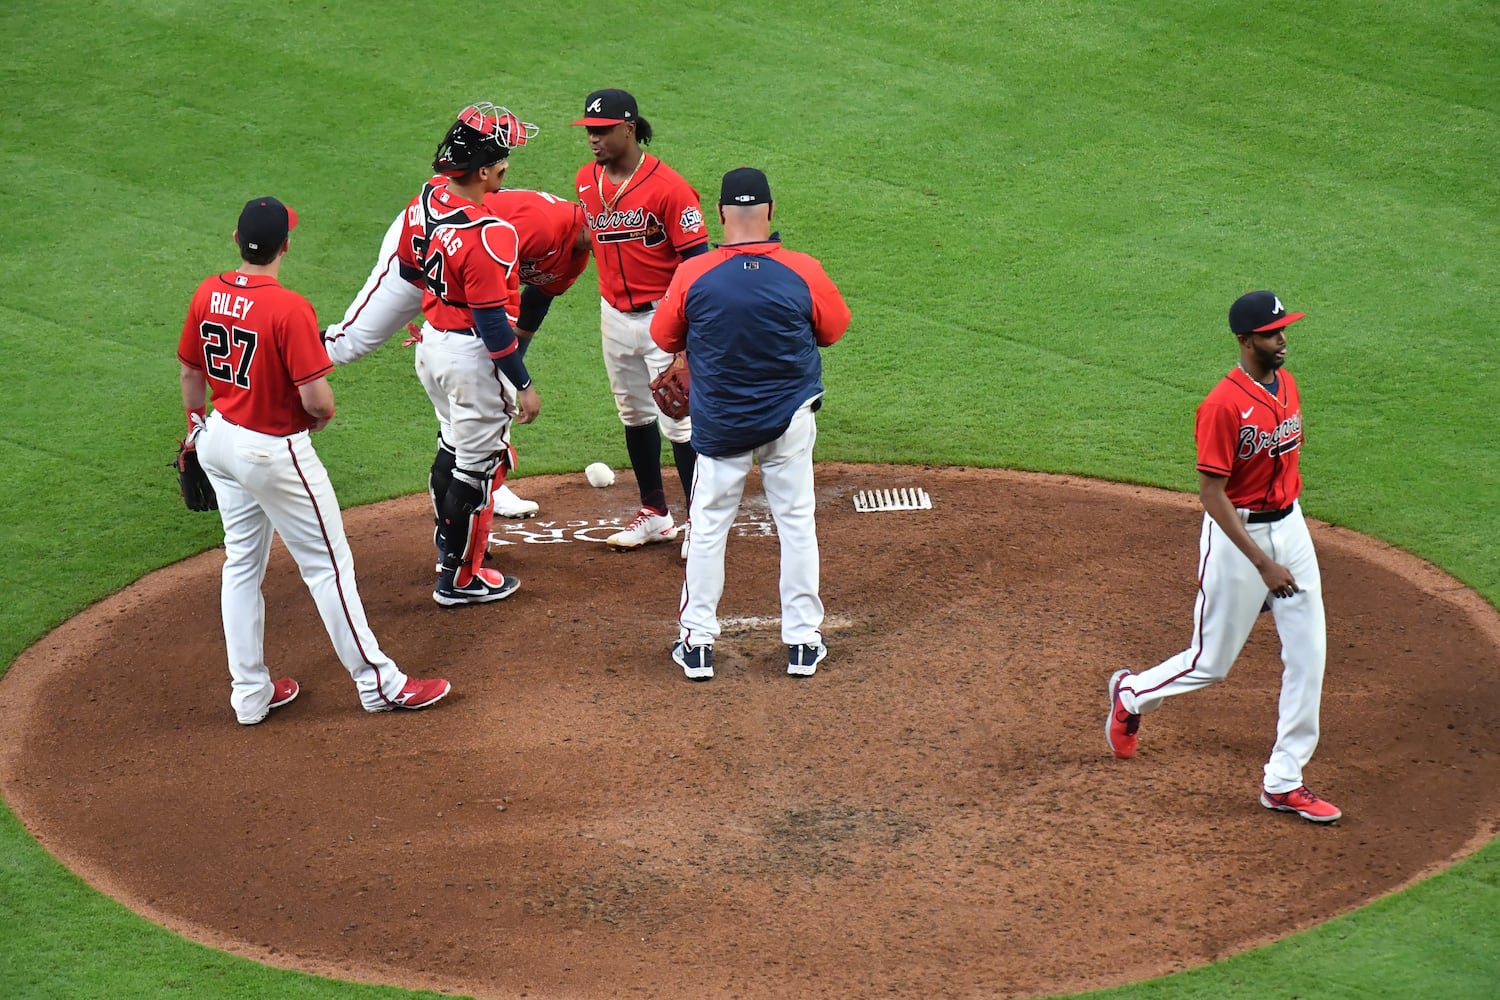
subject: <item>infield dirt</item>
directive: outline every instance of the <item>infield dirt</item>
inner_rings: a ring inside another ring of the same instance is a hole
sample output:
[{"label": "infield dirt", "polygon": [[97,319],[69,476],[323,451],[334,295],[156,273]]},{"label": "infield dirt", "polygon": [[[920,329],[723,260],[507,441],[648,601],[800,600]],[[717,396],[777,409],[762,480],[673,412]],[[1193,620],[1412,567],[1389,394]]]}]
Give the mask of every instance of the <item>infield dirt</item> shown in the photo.
[{"label": "infield dirt", "polygon": [[[155,573],[61,626],[21,656],[0,684],[0,776],[6,798],[33,836],[95,887],[181,934],[259,961],[345,978],[500,997],[1015,997],[1118,984],[1206,963],[1307,927],[1430,874],[1500,833],[1500,614],[1432,566],[1364,536],[1314,521],[1330,624],[1322,741],[1307,780],[1345,811],[1341,822],[1322,828],[1258,805],[1259,772],[1273,737],[1280,668],[1272,618],[1263,616],[1229,679],[1145,718],[1137,758],[1115,761],[1104,744],[1105,683],[1115,668],[1144,669],[1188,643],[1200,509],[1194,497],[1076,478],[969,469],[821,464],[817,471],[828,658],[813,679],[787,678],[777,622],[777,542],[754,475],[731,545],[714,681],[690,683],[669,658],[683,568],[675,544],[616,554],[601,541],[636,505],[631,476],[595,490],[579,474],[515,480],[515,491],[542,504],[539,518],[496,524],[495,564],[524,581],[515,597],[490,605],[445,610],[433,604],[430,508],[423,494],[345,512],[363,601],[380,643],[412,675],[449,677],[455,693],[429,712],[364,714],[285,550],[277,545],[266,582],[269,660],[301,682],[302,696],[257,727],[238,727],[228,705],[215,550]],[[855,490],[924,487],[933,510],[855,514]]]}]

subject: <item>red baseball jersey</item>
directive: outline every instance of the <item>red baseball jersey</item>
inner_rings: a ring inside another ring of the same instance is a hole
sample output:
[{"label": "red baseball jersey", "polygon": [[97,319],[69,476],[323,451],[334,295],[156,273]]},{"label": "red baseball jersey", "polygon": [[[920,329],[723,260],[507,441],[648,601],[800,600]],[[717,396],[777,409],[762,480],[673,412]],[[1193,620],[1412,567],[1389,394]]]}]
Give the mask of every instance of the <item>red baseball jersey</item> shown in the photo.
[{"label": "red baseball jersey", "polygon": [[474,328],[472,308],[504,307],[512,324],[519,316],[519,238],[514,227],[497,217],[487,208],[465,199],[448,188],[446,178],[438,176],[429,180],[407,208],[397,255],[404,264],[418,268],[424,276],[422,312],[434,327],[450,331]]},{"label": "red baseball jersey", "polygon": [[1275,395],[1236,366],[1222,379],[1198,407],[1195,433],[1198,454],[1197,469],[1207,474],[1227,477],[1226,494],[1235,507],[1257,510],[1276,510],[1288,507],[1301,495],[1299,460],[1303,434],[1300,398],[1295,380],[1285,369],[1278,371]]},{"label": "red baseball jersey", "polygon": [[680,259],[680,252],[709,240],[697,192],[682,176],[648,152],[632,174],[622,185],[609,181],[601,164],[591,162],[578,169],[576,184],[592,235],[601,296],[616,308],[627,312],[663,298]]},{"label": "red baseball jersey", "polygon": [[519,241],[519,276],[522,283],[540,288],[551,296],[560,295],[571,287],[587,266],[589,255],[573,252],[579,233],[586,224],[582,205],[545,192],[523,189],[505,189],[485,195],[484,206],[515,227]]},{"label": "red baseball jersey", "polygon": [[267,275],[247,275],[235,271],[212,276],[202,282],[192,298],[178,347],[178,359],[185,365],[205,372],[214,409],[233,423],[264,434],[284,436],[311,428],[317,420],[304,410],[297,388],[329,373],[333,367],[324,346],[316,314],[310,302]]}]

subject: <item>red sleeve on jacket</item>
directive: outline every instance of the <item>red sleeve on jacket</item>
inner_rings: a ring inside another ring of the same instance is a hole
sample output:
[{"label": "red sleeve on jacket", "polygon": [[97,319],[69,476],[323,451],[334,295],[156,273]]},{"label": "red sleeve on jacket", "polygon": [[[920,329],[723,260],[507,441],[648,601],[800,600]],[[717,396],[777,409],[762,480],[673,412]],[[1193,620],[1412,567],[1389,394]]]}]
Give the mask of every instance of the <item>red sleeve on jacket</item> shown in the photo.
[{"label": "red sleeve on jacket", "polygon": [[812,323],[817,344],[821,347],[831,346],[843,336],[851,322],[851,312],[836,286],[828,276],[817,259],[807,254],[780,250],[776,255],[805,281],[812,296]]},{"label": "red sleeve on jacket", "polygon": [[677,353],[686,349],[687,320],[685,314],[685,296],[691,279],[687,276],[690,269],[682,265],[675,272],[665,295],[658,305],[653,315],[650,328],[652,339],[661,349],[670,353]]}]

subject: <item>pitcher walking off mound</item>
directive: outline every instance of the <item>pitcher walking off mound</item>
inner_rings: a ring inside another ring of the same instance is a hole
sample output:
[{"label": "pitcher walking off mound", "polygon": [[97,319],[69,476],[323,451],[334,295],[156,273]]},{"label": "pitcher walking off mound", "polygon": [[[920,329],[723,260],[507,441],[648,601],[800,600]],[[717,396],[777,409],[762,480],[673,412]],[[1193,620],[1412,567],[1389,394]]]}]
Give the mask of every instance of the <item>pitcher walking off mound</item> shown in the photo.
[{"label": "pitcher walking off mound", "polygon": [[1318,743],[1320,707],[1326,656],[1326,628],[1319,565],[1298,499],[1301,489],[1299,464],[1304,429],[1297,383],[1283,367],[1287,349],[1286,328],[1305,314],[1288,313],[1272,291],[1254,291],[1239,297],[1230,308],[1228,325],[1240,344],[1239,361],[1198,406],[1196,428],[1200,493],[1204,509],[1200,538],[1199,581],[1191,646],[1138,676],[1121,669],[1110,678],[1106,737],[1116,758],[1131,758],[1137,750],[1140,715],[1156,710],[1166,698],[1195,691],[1225,679],[1268,598],[1282,645],[1283,666],[1276,741],[1265,767],[1260,802],[1268,809],[1292,812],[1319,824],[1339,819],[1342,811],[1306,788],[1302,774]]}]

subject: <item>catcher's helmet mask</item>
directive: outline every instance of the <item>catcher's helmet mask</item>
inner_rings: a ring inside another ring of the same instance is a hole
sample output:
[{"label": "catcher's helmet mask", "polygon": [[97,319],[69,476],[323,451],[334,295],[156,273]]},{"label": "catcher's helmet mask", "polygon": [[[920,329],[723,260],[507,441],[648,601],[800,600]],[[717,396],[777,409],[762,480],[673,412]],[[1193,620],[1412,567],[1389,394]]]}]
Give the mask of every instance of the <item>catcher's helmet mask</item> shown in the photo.
[{"label": "catcher's helmet mask", "polygon": [[538,126],[521,120],[508,109],[488,102],[478,102],[463,109],[436,149],[433,164],[434,171],[447,177],[460,177],[506,159],[512,149],[522,146],[539,132]]}]

